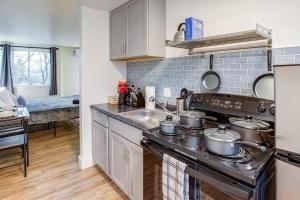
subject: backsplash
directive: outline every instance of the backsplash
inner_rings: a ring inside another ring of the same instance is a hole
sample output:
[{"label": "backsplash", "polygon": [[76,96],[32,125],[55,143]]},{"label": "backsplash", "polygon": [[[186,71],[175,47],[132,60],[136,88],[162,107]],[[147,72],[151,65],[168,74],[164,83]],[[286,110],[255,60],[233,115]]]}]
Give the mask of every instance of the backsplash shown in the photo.
[{"label": "backsplash", "polygon": [[[175,99],[179,96],[180,90],[184,87],[190,90],[197,92],[203,91],[200,85],[202,74],[209,70],[209,55],[200,56],[192,56],[173,58],[168,58],[164,59],[138,62],[132,62],[127,64],[127,78],[128,82],[142,88],[148,85],[156,86],[156,96],[158,100],[163,102],[166,98],[163,97],[163,88],[167,87],[171,88],[172,97],[168,99],[170,104],[175,104]],[[251,90],[253,82],[258,76],[267,72],[267,50],[263,49],[255,49],[238,52],[218,53],[214,53],[214,61],[213,70],[219,74],[221,78],[221,86],[218,92],[250,96],[252,95],[252,90]],[[289,48],[279,48],[273,50],[273,64],[291,64],[300,63],[300,47],[291,47]]]}]

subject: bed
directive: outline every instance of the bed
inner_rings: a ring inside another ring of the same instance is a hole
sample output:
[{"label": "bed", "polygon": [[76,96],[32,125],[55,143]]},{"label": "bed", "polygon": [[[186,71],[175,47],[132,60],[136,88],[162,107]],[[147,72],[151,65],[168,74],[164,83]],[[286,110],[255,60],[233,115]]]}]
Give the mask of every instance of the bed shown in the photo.
[{"label": "bed", "polygon": [[54,133],[56,136],[55,122],[74,119],[79,118],[79,104],[73,104],[73,100],[79,100],[79,96],[77,95],[73,95],[75,96],[57,97],[59,96],[52,97],[33,99],[28,101],[26,106],[30,114],[29,125],[42,124],[48,123],[49,127],[50,125],[54,129]]}]

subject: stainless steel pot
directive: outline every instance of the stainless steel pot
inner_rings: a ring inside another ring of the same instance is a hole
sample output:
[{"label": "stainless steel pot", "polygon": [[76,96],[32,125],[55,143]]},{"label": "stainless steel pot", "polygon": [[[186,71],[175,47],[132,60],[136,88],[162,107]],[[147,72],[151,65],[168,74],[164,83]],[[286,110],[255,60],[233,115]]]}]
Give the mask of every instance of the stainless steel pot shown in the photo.
[{"label": "stainless steel pot", "polygon": [[180,123],[184,125],[186,125],[191,128],[203,128],[203,127],[205,123],[205,119],[207,119],[215,121],[218,120],[214,117],[208,116],[206,116],[206,113],[199,111],[185,111],[180,114]]},{"label": "stainless steel pot", "polygon": [[264,121],[256,119],[254,119],[250,116],[246,116],[245,118],[239,118],[233,117],[229,118],[229,121],[231,125],[231,129],[236,131],[241,135],[241,139],[245,141],[253,142],[259,144],[267,144],[270,142],[269,135],[274,132],[274,129],[270,129],[270,124]]},{"label": "stainless steel pot", "polygon": [[206,147],[208,151],[219,155],[225,156],[229,156],[236,155],[239,153],[241,145],[245,145],[260,149],[262,151],[266,151],[267,147],[258,144],[246,141],[240,141],[241,137],[239,133],[235,131],[226,128],[226,126],[221,125],[217,128],[214,128],[208,129],[204,131],[204,139]]},{"label": "stainless steel pot", "polygon": [[163,134],[172,136],[173,135],[179,134],[178,133],[178,127],[190,128],[188,126],[182,125],[178,122],[173,120],[173,119],[172,115],[167,115],[165,120],[160,122],[160,131],[164,133]]}]

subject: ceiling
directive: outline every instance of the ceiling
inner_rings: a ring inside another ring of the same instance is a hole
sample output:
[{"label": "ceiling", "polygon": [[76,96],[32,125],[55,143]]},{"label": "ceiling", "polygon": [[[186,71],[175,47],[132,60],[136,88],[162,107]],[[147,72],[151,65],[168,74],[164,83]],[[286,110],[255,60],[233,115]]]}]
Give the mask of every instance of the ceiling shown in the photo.
[{"label": "ceiling", "polygon": [[127,0],[78,0],[81,5],[84,6],[100,10],[110,11],[118,7],[127,2],[129,1]]},{"label": "ceiling", "polygon": [[80,5],[100,10],[111,11],[129,0],[0,0],[0,43],[5,42],[10,42],[16,44],[41,45],[47,46],[45,45],[76,47],[80,46]]},{"label": "ceiling", "polygon": [[7,41],[18,44],[28,44],[51,45],[76,47],[79,46],[79,6],[75,0],[0,0],[0,42]]}]

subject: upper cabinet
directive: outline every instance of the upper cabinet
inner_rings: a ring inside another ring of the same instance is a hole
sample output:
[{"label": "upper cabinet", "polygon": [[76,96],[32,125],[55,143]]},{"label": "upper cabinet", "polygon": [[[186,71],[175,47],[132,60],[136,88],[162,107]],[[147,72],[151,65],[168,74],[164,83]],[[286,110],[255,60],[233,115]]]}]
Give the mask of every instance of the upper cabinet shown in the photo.
[{"label": "upper cabinet", "polygon": [[122,60],[126,61],[135,60],[144,60],[165,57],[165,39],[166,17],[166,4],[165,0],[133,0],[110,13],[110,56],[111,60]]}]

